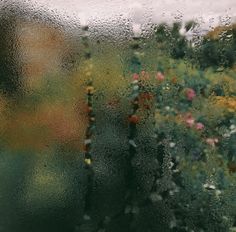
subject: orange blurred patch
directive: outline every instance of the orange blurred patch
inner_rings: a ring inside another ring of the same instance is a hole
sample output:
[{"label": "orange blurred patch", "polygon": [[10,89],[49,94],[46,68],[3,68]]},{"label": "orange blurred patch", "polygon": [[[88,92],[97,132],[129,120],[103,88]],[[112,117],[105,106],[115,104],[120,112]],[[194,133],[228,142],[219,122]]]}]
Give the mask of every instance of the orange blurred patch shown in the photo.
[{"label": "orange blurred patch", "polygon": [[61,104],[42,104],[36,111],[32,112],[17,112],[12,118],[8,120],[5,136],[6,141],[9,146],[14,149],[27,149],[40,150],[44,149],[49,146],[57,143],[64,144],[64,143],[69,144],[75,148],[82,149],[82,145],[85,132],[86,128],[86,119],[82,115],[76,114],[75,109],[66,106]]},{"label": "orange blurred patch", "polygon": [[213,97],[212,99],[216,106],[223,108],[225,108],[229,111],[232,112],[236,112],[236,97],[230,97],[216,96],[218,97]]},{"label": "orange blurred patch", "polygon": [[87,124],[87,119],[85,115],[76,114],[76,113],[75,109],[67,107],[63,105],[54,105],[52,106],[45,106],[41,108],[40,119],[41,122],[49,128],[52,134],[53,138],[57,141],[62,143],[66,142],[70,142],[72,143],[77,147],[81,147]]}]

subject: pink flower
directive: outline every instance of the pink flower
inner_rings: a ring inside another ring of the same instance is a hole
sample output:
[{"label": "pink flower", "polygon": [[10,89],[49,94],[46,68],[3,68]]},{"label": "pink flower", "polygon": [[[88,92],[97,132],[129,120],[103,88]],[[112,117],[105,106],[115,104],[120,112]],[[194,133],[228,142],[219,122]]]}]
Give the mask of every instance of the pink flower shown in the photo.
[{"label": "pink flower", "polygon": [[185,120],[186,123],[188,127],[192,127],[193,126],[195,122],[194,118],[189,118]]},{"label": "pink flower", "polygon": [[205,126],[204,125],[203,123],[199,122],[197,124],[196,122],[195,128],[198,130],[203,130]]},{"label": "pink flower", "polygon": [[186,96],[189,101],[192,101],[196,96],[196,94],[194,90],[190,88],[187,88],[186,91]]},{"label": "pink flower", "polygon": [[212,146],[212,147],[216,146],[214,145],[219,142],[218,139],[219,138],[207,138],[206,141],[206,143]]},{"label": "pink flower", "polygon": [[187,113],[185,116],[185,119],[184,120],[186,124],[188,127],[192,127],[195,123],[195,119],[193,117],[191,113]]},{"label": "pink flower", "polygon": [[165,78],[163,73],[161,72],[157,72],[156,77],[157,80],[159,81],[163,81],[164,79]]},{"label": "pink flower", "polygon": [[133,80],[138,80],[139,79],[139,75],[136,73],[134,73],[133,76]]}]

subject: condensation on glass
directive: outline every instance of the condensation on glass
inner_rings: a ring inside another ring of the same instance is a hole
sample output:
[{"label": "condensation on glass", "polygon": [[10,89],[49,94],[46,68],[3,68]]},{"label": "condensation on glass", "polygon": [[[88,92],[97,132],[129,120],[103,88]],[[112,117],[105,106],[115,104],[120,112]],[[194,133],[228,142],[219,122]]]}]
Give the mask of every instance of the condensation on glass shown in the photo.
[{"label": "condensation on glass", "polygon": [[191,3],[183,0],[143,1],[120,0],[84,1],[29,0],[14,1],[2,0],[0,4],[0,232],[186,232],[236,232],[236,51],[236,4],[234,0],[205,1],[199,0]]}]

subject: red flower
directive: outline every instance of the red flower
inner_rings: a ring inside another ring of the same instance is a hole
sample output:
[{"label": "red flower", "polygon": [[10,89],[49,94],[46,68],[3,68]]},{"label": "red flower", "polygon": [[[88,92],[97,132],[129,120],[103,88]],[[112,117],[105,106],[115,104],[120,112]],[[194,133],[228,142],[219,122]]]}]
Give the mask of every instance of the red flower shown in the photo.
[{"label": "red flower", "polygon": [[129,122],[136,124],[139,122],[139,117],[136,115],[131,115],[129,118]]}]

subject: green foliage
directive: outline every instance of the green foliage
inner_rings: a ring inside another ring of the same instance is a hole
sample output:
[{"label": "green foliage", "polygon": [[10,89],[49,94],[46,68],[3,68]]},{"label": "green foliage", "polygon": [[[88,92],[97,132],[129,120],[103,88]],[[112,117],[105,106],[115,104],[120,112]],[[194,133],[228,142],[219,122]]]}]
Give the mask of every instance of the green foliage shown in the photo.
[{"label": "green foliage", "polygon": [[[232,28],[225,29],[223,35],[219,35],[218,38],[212,38],[207,35],[201,40],[197,47],[192,47],[191,42],[188,42],[185,36],[180,34],[181,23],[176,22],[171,26],[165,24],[161,24],[156,26],[155,31],[155,38],[162,48],[170,54],[172,58],[176,59],[180,59],[184,58],[190,60],[195,64],[197,63],[201,69],[205,69],[209,67],[212,67],[216,69],[220,67],[231,67],[235,64],[236,58],[236,37],[235,35],[236,27],[232,25]],[[193,21],[190,21],[185,24],[185,29],[187,32],[194,29],[197,25],[197,23]]]}]

